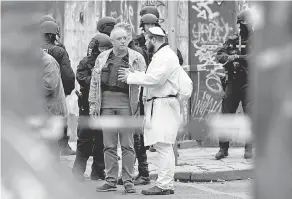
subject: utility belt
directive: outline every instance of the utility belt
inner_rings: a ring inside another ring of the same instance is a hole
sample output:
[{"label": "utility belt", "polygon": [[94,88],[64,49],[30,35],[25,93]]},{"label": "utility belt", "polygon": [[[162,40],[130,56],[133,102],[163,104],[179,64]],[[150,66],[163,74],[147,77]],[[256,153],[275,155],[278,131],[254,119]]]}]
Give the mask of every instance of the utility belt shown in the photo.
[{"label": "utility belt", "polygon": [[175,98],[178,96],[176,95],[169,95],[165,97],[153,97],[149,99],[145,100],[148,102],[152,101],[151,110],[151,117],[152,119],[153,112],[154,102],[156,99],[163,98]]}]

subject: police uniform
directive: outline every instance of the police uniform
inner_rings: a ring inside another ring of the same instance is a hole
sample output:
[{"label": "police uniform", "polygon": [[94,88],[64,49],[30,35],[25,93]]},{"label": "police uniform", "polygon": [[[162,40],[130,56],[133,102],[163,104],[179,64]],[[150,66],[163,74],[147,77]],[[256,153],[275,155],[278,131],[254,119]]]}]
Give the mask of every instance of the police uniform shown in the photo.
[{"label": "police uniform", "polygon": [[[239,52],[239,36],[233,36],[228,39],[224,44],[222,48],[218,51],[217,56],[219,63],[224,64],[224,66],[226,73],[225,79],[222,80],[223,86],[225,93],[222,104],[222,113],[235,113],[238,107],[240,102],[242,102],[243,109],[246,114],[250,104],[246,93],[248,77],[248,68],[247,57],[250,50],[250,43],[248,39],[242,39],[241,48],[241,52]],[[240,57],[235,59],[234,61],[228,62],[228,55],[239,55]]]},{"label": "police uniform", "polygon": [[[217,52],[216,58],[218,62],[222,64],[225,69],[225,77],[221,79],[224,92],[225,92],[222,102],[222,114],[235,114],[237,110],[240,103],[241,102],[243,110],[246,115],[250,110],[251,103],[248,94],[248,63],[247,61],[250,55],[251,47],[250,31],[246,31],[246,34],[241,33],[241,36],[235,35],[228,37],[222,48]],[[220,150],[216,155],[216,159],[220,159],[229,155],[228,151],[230,139],[223,138],[219,138],[219,144]],[[251,158],[251,143],[247,143],[245,146],[245,158]],[[242,22],[241,21],[242,13],[238,14],[238,23]]]},{"label": "police uniform", "polygon": [[[93,129],[78,127],[77,134],[78,138],[77,143],[77,152],[75,161],[72,170],[75,176],[82,177],[86,169],[87,161],[92,154],[93,157],[92,170],[90,176],[92,180],[103,179],[105,178],[104,168],[105,169],[103,148],[104,150],[103,139],[103,135],[101,130],[97,129]],[[88,47],[87,56],[82,59],[77,67],[76,79],[80,85],[80,93],[78,93],[79,116],[89,116],[89,105],[88,98],[90,86],[92,71],[95,65],[96,58],[101,53],[98,51],[98,47],[109,47],[111,46],[109,38],[107,35],[101,33],[97,33],[90,42]]]},{"label": "police uniform", "polygon": [[42,45],[42,49],[55,58],[58,63],[59,63],[60,67],[61,77],[64,89],[65,94],[66,96],[71,94],[75,87],[75,75],[71,67],[70,61],[66,51],[62,48],[51,43],[47,43]]},{"label": "police uniform", "polygon": [[[53,57],[55,58],[55,59],[58,63],[60,67],[60,70],[62,82],[65,94],[65,96],[70,95],[73,90],[74,90],[75,86],[75,75],[71,67],[69,56],[64,46],[61,47],[59,46],[57,41],[51,41],[50,42],[48,38],[47,39],[46,43],[42,45],[42,49]],[[48,15],[44,15],[40,20],[40,27],[42,31],[44,34],[48,34],[57,35],[59,31],[59,27],[56,23],[55,19]],[[61,150],[61,155],[75,155],[75,151],[72,150],[68,143],[70,137],[68,136],[67,131],[67,125],[65,125],[63,132],[63,136],[59,141],[59,146]]]}]

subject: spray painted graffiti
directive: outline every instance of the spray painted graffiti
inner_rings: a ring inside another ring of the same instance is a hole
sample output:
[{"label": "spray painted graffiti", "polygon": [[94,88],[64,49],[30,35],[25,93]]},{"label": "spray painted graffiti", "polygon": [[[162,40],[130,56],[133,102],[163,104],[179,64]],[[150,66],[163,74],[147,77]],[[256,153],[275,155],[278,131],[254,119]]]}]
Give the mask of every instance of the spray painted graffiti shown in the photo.
[{"label": "spray painted graffiti", "polygon": [[211,20],[219,16],[221,14],[218,12],[212,12],[211,8],[209,7],[210,3],[212,5],[214,1],[198,1],[194,0],[196,1],[191,1],[197,3],[194,5],[192,5],[192,8],[198,12],[197,17],[200,18],[200,17],[204,19],[208,19],[207,18]]},{"label": "spray painted graffiti", "polygon": [[[211,116],[221,110],[221,101],[217,100],[214,99],[211,94],[208,94],[207,91],[204,91],[204,92],[201,99],[196,101],[195,104],[193,104],[191,112],[192,114],[192,118],[200,121],[202,120],[206,120],[208,121],[210,117]],[[199,95],[197,94],[199,93],[195,92],[195,96]]]},{"label": "spray painted graffiti", "polygon": [[137,2],[124,0],[120,0],[122,1],[118,1],[108,2],[108,6],[107,11],[109,12],[109,16],[116,18],[118,22],[125,22],[130,24],[132,28],[133,33],[137,32],[136,31],[135,26],[136,28],[136,20],[135,22],[136,17],[134,14],[134,8],[135,10],[137,6]]},{"label": "spray painted graffiti", "polygon": [[[198,20],[192,27],[191,31],[192,35],[191,41],[194,48],[194,55],[197,61],[196,65],[198,73],[198,79],[197,92],[194,93],[192,108],[192,119],[207,120],[213,114],[218,113],[221,109],[221,100],[218,96],[223,90],[221,84],[220,77],[224,75],[224,70],[221,64],[217,63],[216,56],[217,52],[222,46],[227,37],[233,29],[220,14],[218,10],[213,10],[218,4],[213,5],[214,1],[192,1],[192,11]],[[207,89],[200,94],[200,87],[206,88]]]}]

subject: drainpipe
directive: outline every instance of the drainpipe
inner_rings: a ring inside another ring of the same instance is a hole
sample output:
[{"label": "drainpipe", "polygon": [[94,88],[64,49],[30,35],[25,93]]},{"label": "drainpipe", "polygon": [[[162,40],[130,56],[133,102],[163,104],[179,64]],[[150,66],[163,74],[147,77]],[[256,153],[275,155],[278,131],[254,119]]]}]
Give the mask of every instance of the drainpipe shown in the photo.
[{"label": "drainpipe", "polygon": [[[171,48],[176,52],[177,52],[177,46],[176,41],[177,41],[176,37],[177,25],[177,1],[168,1],[168,16],[169,20],[168,27],[168,41],[170,45]],[[175,163],[176,166],[178,163],[177,159],[178,157],[177,144],[177,140],[176,143],[174,145]]]}]

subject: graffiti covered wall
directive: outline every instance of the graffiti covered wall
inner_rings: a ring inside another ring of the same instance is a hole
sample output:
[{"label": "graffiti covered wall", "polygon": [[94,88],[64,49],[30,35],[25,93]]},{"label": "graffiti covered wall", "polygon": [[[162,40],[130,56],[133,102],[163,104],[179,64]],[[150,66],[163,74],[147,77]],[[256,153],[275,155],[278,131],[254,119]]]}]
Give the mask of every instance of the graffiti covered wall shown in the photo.
[{"label": "graffiti covered wall", "polygon": [[106,12],[106,16],[111,16],[117,19],[118,22],[125,22],[130,24],[132,28],[134,34],[138,32],[138,17],[139,13],[137,7],[138,9],[138,1],[126,1],[128,0],[113,1],[109,0],[111,1],[106,1],[105,5],[106,9],[105,14]]},{"label": "graffiti covered wall", "polygon": [[218,50],[223,44],[228,35],[234,34],[235,24],[235,2],[219,1],[198,1],[194,0],[194,1],[189,2],[190,24],[190,61],[191,77],[194,83],[194,92],[191,101],[191,120],[197,122],[195,132],[191,132],[193,140],[194,139],[200,140],[207,135],[205,124],[211,116],[221,111],[222,90],[223,91],[220,80],[220,76],[224,75],[224,70],[221,64],[220,64],[215,60],[215,56]]}]

